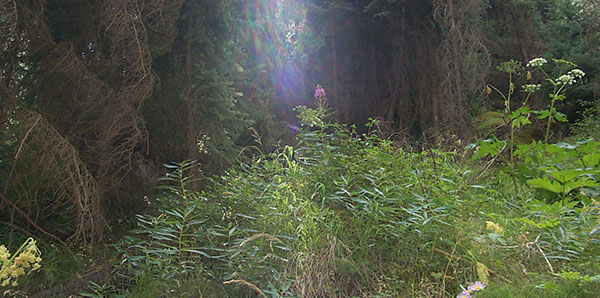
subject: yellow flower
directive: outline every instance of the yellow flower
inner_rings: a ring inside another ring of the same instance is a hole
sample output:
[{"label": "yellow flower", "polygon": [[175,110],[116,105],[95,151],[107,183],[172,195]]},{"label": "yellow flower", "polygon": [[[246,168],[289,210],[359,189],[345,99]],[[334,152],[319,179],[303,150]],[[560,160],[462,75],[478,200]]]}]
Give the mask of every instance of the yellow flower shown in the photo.
[{"label": "yellow flower", "polygon": [[36,245],[36,241],[32,238],[28,238],[13,256],[9,251],[8,251],[4,245],[0,245],[0,259],[1,263],[0,272],[0,287],[4,287],[9,285],[16,286],[18,285],[18,277],[39,269],[41,260],[41,254]]},{"label": "yellow flower", "polygon": [[3,264],[4,263],[10,258],[10,254],[7,249],[4,245],[0,245],[0,260]]},{"label": "yellow flower", "polygon": [[30,263],[33,263],[35,257],[30,254],[26,251],[27,252],[22,253],[14,259],[14,264],[21,267],[26,268],[30,267]]},{"label": "yellow flower", "polygon": [[9,274],[13,276],[12,277],[16,278],[20,276],[25,274],[25,272],[24,268],[20,267],[21,266],[16,266],[14,263],[9,270]]},{"label": "yellow flower", "polygon": [[492,232],[496,234],[503,234],[503,228],[497,224],[491,221],[486,221],[486,228],[487,230]]}]

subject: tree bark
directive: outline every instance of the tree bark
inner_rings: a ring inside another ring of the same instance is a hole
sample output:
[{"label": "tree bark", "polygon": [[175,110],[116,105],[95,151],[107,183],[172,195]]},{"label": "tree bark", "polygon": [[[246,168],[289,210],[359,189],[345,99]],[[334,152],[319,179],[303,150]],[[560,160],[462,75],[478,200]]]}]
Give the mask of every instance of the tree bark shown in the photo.
[{"label": "tree bark", "polygon": [[462,84],[462,69],[459,45],[460,37],[456,23],[454,8],[454,0],[448,0],[448,11],[451,24],[450,29],[450,34],[453,58],[454,70],[454,74],[456,79],[455,86],[457,105],[458,134],[461,139],[465,139],[467,135],[466,113],[465,112],[466,107]]},{"label": "tree bark", "polygon": [[[198,161],[200,157],[200,153],[197,146],[198,138],[196,111],[196,104],[197,98],[193,82],[194,80],[193,70],[194,62],[192,56],[192,42],[191,37],[185,43],[185,50],[186,56],[184,68],[184,91],[186,111],[187,131],[187,159],[191,161]],[[189,188],[193,191],[199,191],[200,185],[198,181],[192,181]],[[192,25],[191,19],[188,25],[190,29]]]}]

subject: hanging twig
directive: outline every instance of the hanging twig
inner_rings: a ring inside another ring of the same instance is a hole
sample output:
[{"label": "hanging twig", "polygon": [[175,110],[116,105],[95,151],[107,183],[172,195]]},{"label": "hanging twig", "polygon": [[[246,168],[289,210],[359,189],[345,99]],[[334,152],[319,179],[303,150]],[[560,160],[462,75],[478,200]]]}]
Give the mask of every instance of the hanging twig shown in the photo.
[{"label": "hanging twig", "polygon": [[42,117],[43,116],[39,115],[36,120],[35,122],[29,129],[21,141],[21,142],[18,149],[16,154],[15,155],[14,159],[17,160],[20,153],[22,149],[23,145],[31,132],[39,122],[42,118]]},{"label": "hanging twig", "polygon": [[552,266],[548,258],[545,253],[541,248],[538,241],[541,235],[541,234],[536,237],[535,241],[527,243],[526,246],[528,247],[532,247],[530,246],[535,245],[540,252],[543,256],[550,269],[551,273],[554,274],[554,271]]},{"label": "hanging twig", "polygon": [[485,166],[469,179],[466,184],[469,185],[476,179],[480,177],[495,161],[507,147],[505,142],[503,147],[491,160],[487,162]]}]

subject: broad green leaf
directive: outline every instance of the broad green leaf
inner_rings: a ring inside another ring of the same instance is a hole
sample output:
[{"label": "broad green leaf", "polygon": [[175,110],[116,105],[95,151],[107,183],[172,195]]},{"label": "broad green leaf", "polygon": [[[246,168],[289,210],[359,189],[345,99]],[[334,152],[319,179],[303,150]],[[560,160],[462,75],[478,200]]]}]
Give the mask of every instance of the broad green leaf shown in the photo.
[{"label": "broad green leaf", "polygon": [[504,141],[500,141],[493,139],[489,139],[481,141],[480,140],[478,148],[476,152],[472,157],[474,160],[483,157],[490,156],[492,157],[502,150],[506,144],[506,142]]},{"label": "broad green leaf", "polygon": [[545,282],[547,283],[540,284],[535,287],[538,288],[545,289],[551,291],[552,291],[558,286],[555,283],[551,282]]},{"label": "broad green leaf", "polygon": [[556,181],[552,181],[545,176],[541,178],[527,179],[527,183],[534,187],[545,189],[550,191],[554,193],[561,193],[562,191],[562,186]]},{"label": "broad green leaf", "polygon": [[596,167],[600,161],[600,152],[593,152],[595,153],[591,153],[584,155],[582,159],[586,167]]},{"label": "broad green leaf", "polygon": [[574,169],[570,169],[568,170],[563,170],[552,172],[547,172],[547,174],[555,179],[559,182],[561,183],[565,183],[581,175],[581,171],[573,170]]},{"label": "broad green leaf", "polygon": [[511,114],[511,118],[513,119],[520,115],[524,115],[528,114],[532,112],[527,106],[523,106],[519,108],[512,113]]},{"label": "broad green leaf", "polygon": [[551,112],[548,110],[542,110],[537,113],[538,115],[537,119],[544,119],[549,117],[550,115],[551,117]]},{"label": "broad green leaf", "polygon": [[523,116],[519,116],[515,118],[514,118],[512,122],[511,123],[511,127],[515,128],[519,128],[523,126],[523,125],[527,125],[532,123],[527,117]]},{"label": "broad green leaf", "polygon": [[562,112],[557,112],[555,116],[555,119],[559,121],[560,122],[567,122],[568,120],[565,114],[561,113]]}]

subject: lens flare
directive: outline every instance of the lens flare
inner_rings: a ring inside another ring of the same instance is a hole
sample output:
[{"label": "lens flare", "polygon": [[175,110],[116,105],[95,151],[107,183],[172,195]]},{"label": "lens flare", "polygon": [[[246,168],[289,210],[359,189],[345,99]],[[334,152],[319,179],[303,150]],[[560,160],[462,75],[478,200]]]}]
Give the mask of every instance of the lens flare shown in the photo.
[{"label": "lens flare", "polygon": [[255,0],[244,2],[245,19],[249,22],[243,31],[247,38],[251,40],[252,54],[255,58],[258,66],[266,67],[271,76],[271,83],[280,99],[288,104],[298,93],[304,93],[308,87],[305,83],[303,64],[306,60],[307,53],[314,42],[315,37],[306,24],[306,6],[305,1],[293,0],[279,0],[273,1]]}]

